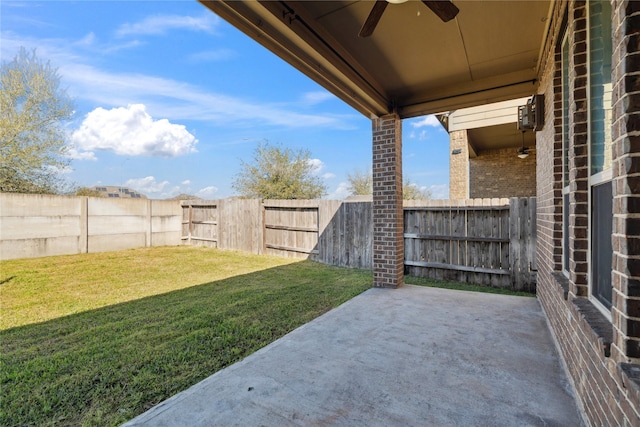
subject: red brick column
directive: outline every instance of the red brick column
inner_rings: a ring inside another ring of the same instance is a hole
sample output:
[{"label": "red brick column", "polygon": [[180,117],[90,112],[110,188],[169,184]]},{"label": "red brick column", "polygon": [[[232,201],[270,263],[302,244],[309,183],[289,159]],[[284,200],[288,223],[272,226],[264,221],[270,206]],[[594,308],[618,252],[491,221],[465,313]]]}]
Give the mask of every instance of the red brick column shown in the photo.
[{"label": "red brick column", "polygon": [[375,287],[395,288],[403,284],[404,264],[403,211],[402,180],[402,163],[401,120],[397,114],[390,114],[379,118],[372,120],[373,134],[373,271]]},{"label": "red brick column", "polygon": [[613,332],[612,355],[617,361],[630,361],[640,362],[640,73],[640,10],[640,2],[613,1],[612,5],[613,23],[613,55],[612,70],[613,96],[612,100],[613,108],[613,214],[612,307]]}]

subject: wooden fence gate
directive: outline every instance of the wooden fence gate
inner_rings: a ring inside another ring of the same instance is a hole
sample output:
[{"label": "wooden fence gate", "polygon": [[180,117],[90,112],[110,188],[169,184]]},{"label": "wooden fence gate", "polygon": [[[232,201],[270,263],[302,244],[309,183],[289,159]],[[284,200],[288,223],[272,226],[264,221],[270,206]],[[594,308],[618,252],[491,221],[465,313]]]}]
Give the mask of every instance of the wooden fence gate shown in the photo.
[{"label": "wooden fence gate", "polygon": [[263,203],[264,227],[264,253],[269,254],[297,258],[309,258],[314,259],[318,253],[319,219],[319,212],[318,203],[301,201],[293,206],[291,201],[274,201],[268,200]]},{"label": "wooden fence gate", "polygon": [[218,234],[219,213],[217,204],[190,202],[188,205],[182,204],[183,213],[182,218],[182,243],[189,245],[196,245],[212,247],[218,247]]}]

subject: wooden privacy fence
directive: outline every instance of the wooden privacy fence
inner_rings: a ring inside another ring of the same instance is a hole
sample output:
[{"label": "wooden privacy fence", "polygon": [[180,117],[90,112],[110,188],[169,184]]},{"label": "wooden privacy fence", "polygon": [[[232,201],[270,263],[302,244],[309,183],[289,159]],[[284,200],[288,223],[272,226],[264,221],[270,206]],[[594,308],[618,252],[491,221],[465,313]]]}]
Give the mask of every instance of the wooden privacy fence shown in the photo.
[{"label": "wooden privacy fence", "polygon": [[372,268],[372,207],[370,202],[348,202],[324,200],[271,200],[228,199],[212,201],[182,201],[182,244],[199,245],[235,250],[241,250],[259,254],[267,254],[298,258],[308,258],[329,264],[357,268]]},{"label": "wooden privacy fence", "polygon": [[536,230],[535,218],[536,208],[535,198],[515,198],[486,201],[479,200],[456,201],[448,206],[404,207],[405,269],[408,274],[439,279],[453,280],[534,292],[536,267],[535,254]]},{"label": "wooden privacy fence", "polygon": [[[455,280],[519,290],[535,290],[535,258],[535,198],[512,199],[485,199],[454,201],[432,201],[406,202],[404,211],[405,269],[408,274],[441,279]],[[373,245],[372,203],[316,200],[266,200],[228,199],[213,201],[183,201],[182,242],[186,244],[211,246],[220,248],[299,258],[307,258],[333,265],[372,269]]]}]

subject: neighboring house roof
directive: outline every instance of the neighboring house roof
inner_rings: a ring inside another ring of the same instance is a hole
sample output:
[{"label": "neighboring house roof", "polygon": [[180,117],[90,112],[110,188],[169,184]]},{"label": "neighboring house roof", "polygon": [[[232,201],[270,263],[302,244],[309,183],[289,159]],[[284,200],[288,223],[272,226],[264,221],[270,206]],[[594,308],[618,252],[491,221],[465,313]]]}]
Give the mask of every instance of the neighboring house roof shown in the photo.
[{"label": "neighboring house roof", "polygon": [[90,188],[98,192],[99,192],[101,197],[116,198],[139,198],[146,199],[147,197],[143,194],[132,189],[126,187],[118,186],[95,186]]}]

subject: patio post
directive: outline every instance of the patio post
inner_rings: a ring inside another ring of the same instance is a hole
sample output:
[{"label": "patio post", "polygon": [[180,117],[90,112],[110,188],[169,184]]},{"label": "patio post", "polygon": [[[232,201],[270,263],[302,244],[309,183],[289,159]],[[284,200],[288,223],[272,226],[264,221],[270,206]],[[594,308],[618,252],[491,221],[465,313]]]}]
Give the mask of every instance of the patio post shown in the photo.
[{"label": "patio post", "polygon": [[402,153],[401,130],[402,122],[398,114],[393,113],[372,120],[373,140],[373,274],[375,287],[396,288],[403,284],[404,260],[402,170]]}]

